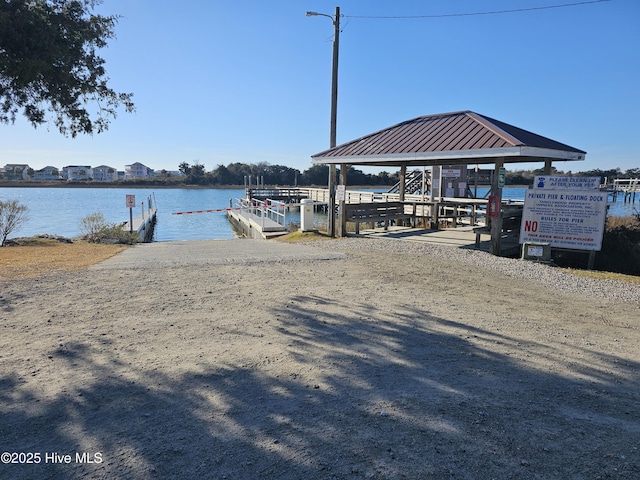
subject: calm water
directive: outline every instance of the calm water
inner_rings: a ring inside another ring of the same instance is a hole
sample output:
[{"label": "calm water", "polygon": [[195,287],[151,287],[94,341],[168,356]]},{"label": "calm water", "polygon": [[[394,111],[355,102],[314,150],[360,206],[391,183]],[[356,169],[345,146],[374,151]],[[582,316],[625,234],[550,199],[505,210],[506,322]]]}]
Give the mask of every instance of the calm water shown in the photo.
[{"label": "calm water", "polygon": [[[100,211],[108,222],[117,223],[129,221],[129,210],[124,203],[127,194],[135,194],[137,207],[134,211],[134,216],[140,215],[140,204],[143,200],[147,207],[147,197],[154,196],[158,210],[154,241],[161,241],[215,239],[225,239],[234,238],[234,234],[224,212],[189,215],[173,215],[174,212],[213,209],[223,209],[229,207],[231,199],[236,199],[244,196],[244,189],[174,189],[110,188],[10,188],[1,187],[0,192],[0,200],[17,199],[29,208],[27,221],[19,230],[12,233],[11,237],[28,236],[44,233],[73,237],[80,235],[82,218]],[[628,204],[619,201],[610,205],[610,214],[623,216],[634,214],[634,209],[640,211],[640,203]],[[504,188],[503,198],[524,199],[526,188]],[[487,189],[478,188],[478,196],[483,196]],[[299,222],[299,216],[294,214],[290,217],[292,221]]]},{"label": "calm water", "polygon": [[17,199],[28,207],[28,219],[19,231],[13,233],[10,237],[29,236],[44,233],[73,237],[81,234],[81,221],[84,217],[100,211],[109,223],[121,223],[129,220],[129,211],[125,203],[127,194],[135,194],[137,208],[134,209],[134,217],[141,214],[140,202],[144,202],[146,210],[148,196],[154,196],[158,210],[154,240],[159,241],[212,239],[223,239],[234,238],[234,234],[224,212],[189,215],[173,215],[174,212],[210,209],[220,209],[229,207],[230,199],[244,197],[244,189],[204,189],[200,190],[184,189],[89,188],[0,188],[0,200]]}]

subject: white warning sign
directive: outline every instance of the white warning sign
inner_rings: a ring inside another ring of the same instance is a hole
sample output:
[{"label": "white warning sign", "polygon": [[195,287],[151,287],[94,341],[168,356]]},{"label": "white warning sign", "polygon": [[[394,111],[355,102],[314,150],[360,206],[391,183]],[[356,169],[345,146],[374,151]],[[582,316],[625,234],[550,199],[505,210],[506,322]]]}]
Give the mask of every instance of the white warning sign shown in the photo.
[{"label": "white warning sign", "polygon": [[569,188],[559,189],[534,188],[526,192],[520,236],[520,243],[529,242],[548,242],[552,247],[582,250],[593,250],[597,251],[601,250],[607,206],[607,193],[592,189],[582,190]]}]

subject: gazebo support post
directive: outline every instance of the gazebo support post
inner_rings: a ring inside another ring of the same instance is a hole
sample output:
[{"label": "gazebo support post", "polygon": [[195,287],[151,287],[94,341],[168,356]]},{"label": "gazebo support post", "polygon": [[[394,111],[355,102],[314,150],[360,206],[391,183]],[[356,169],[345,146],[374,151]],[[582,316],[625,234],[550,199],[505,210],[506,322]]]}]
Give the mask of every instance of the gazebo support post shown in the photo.
[{"label": "gazebo support post", "polygon": [[[341,197],[339,201],[338,214],[338,237],[347,237],[346,219],[346,199]],[[348,164],[340,164],[340,185],[343,185],[346,191]]]},{"label": "gazebo support post", "polygon": [[336,165],[334,164],[329,165],[329,170],[328,187],[329,191],[328,214],[328,233],[330,237],[336,237],[335,218],[335,196],[336,174]]},{"label": "gazebo support post", "polygon": [[[406,173],[407,167],[406,163],[402,163],[400,168],[399,189],[399,202],[405,202],[406,184]],[[402,225],[404,225],[404,220],[398,220],[398,222],[402,222]]]},{"label": "gazebo support post", "polygon": [[544,171],[544,175],[548,176],[551,175],[552,171],[552,160],[550,159],[545,159]]},{"label": "gazebo support post", "polygon": [[498,213],[496,217],[490,219],[491,245],[491,253],[496,256],[500,256],[501,246],[501,241],[503,221],[501,204],[502,196],[502,189],[499,185],[499,171],[504,165],[504,158],[500,158],[496,160],[495,167],[495,173],[493,177],[492,188],[492,195],[498,196]]},{"label": "gazebo support post", "polygon": [[441,171],[442,169],[440,165],[433,165],[431,169],[431,186],[429,199],[431,203],[430,207],[431,213],[431,224],[430,228],[437,229],[439,220],[439,200],[441,200]]}]

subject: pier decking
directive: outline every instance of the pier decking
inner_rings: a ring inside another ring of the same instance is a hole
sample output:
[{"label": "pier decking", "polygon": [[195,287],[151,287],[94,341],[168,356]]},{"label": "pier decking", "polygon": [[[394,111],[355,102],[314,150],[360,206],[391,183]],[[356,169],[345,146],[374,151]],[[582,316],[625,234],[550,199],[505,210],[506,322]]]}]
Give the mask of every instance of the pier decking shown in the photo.
[{"label": "pier decking", "polygon": [[282,235],[287,233],[285,208],[286,204],[274,201],[254,202],[251,200],[239,200],[239,207],[227,210],[226,215],[234,227],[246,237],[257,239],[267,239]]},{"label": "pier decking", "polygon": [[[407,194],[402,202],[398,193],[380,193],[346,190],[347,220],[356,224],[355,236],[402,238],[407,240],[478,249],[490,250],[487,238],[489,231],[478,232],[473,229],[484,224],[487,199],[442,198],[435,201],[429,200],[429,196],[421,194]],[[317,188],[280,188],[252,189],[252,193],[264,194],[265,198],[246,198],[238,201],[238,208],[230,208],[226,213],[230,223],[245,237],[257,239],[267,239],[286,234],[288,230],[285,216],[289,207],[294,207],[303,198],[311,199],[317,206],[328,202],[329,189]],[[503,235],[500,251],[503,255],[517,253],[518,245],[512,243],[510,236]],[[272,214],[276,208],[281,208],[282,213]],[[285,201],[272,200],[269,195]]]},{"label": "pier decking", "polygon": [[462,227],[454,229],[448,229],[436,230],[403,226],[392,226],[385,229],[368,229],[360,230],[356,236],[364,238],[383,238],[400,239],[412,242],[456,247],[460,248],[481,250],[488,252],[491,250],[490,237],[488,233],[482,237],[478,243],[476,243],[476,234],[473,227]]},{"label": "pier decking", "polygon": [[[347,205],[346,221],[356,223],[356,234],[361,233],[361,223],[365,228],[369,224],[369,229],[362,232],[368,234],[376,231],[376,225],[383,222],[385,231],[392,227],[402,227],[402,236],[410,235],[410,227],[415,233],[421,225],[422,231],[455,230],[461,227],[471,228],[485,225],[487,199],[465,198],[441,198],[430,201],[429,196],[421,193],[403,195],[405,201],[401,201],[398,193],[379,193],[351,190],[346,190],[344,200]],[[304,198],[312,200],[316,205],[328,204],[329,190],[322,188],[275,188],[247,189],[247,193],[260,195],[260,198],[249,197],[238,201],[238,207],[227,210],[227,217],[237,230],[246,237],[267,239],[287,233],[286,211],[291,207],[296,206]],[[464,232],[466,234],[465,238],[459,241],[475,245],[478,232]],[[514,250],[509,238],[504,237],[505,246],[509,251]],[[507,249],[501,246],[500,251],[505,254]],[[283,201],[273,200],[271,195]],[[521,204],[512,206],[521,209]]]},{"label": "pier decking", "polygon": [[122,227],[125,232],[136,232],[140,241],[143,242],[148,242],[152,240],[154,225],[155,225],[157,209],[155,208],[151,208],[146,211],[143,211],[142,214],[134,218],[132,224],[128,221]]},{"label": "pier decking", "polygon": [[136,207],[135,195],[127,195],[127,205],[130,211],[130,220],[122,225],[122,228],[125,232],[136,233],[140,242],[152,242],[156,220],[157,206],[154,193],[147,197],[146,202],[140,202],[140,216],[133,217],[133,212]]}]

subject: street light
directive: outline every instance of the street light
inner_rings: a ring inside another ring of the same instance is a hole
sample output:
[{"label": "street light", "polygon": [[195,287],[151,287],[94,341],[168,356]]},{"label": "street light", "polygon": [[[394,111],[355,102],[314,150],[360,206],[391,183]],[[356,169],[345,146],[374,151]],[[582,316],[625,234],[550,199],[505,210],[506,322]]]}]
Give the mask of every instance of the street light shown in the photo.
[{"label": "street light", "polygon": [[[338,82],[338,62],[339,44],[340,22],[340,7],[336,7],[335,16],[316,12],[307,11],[305,16],[323,16],[331,19],[334,26],[334,31],[332,73],[331,101],[330,142],[330,148],[334,148],[336,144],[337,106]],[[329,164],[329,178],[328,182],[329,192],[328,232],[331,237],[335,237],[335,196],[336,168],[335,164]]]}]

